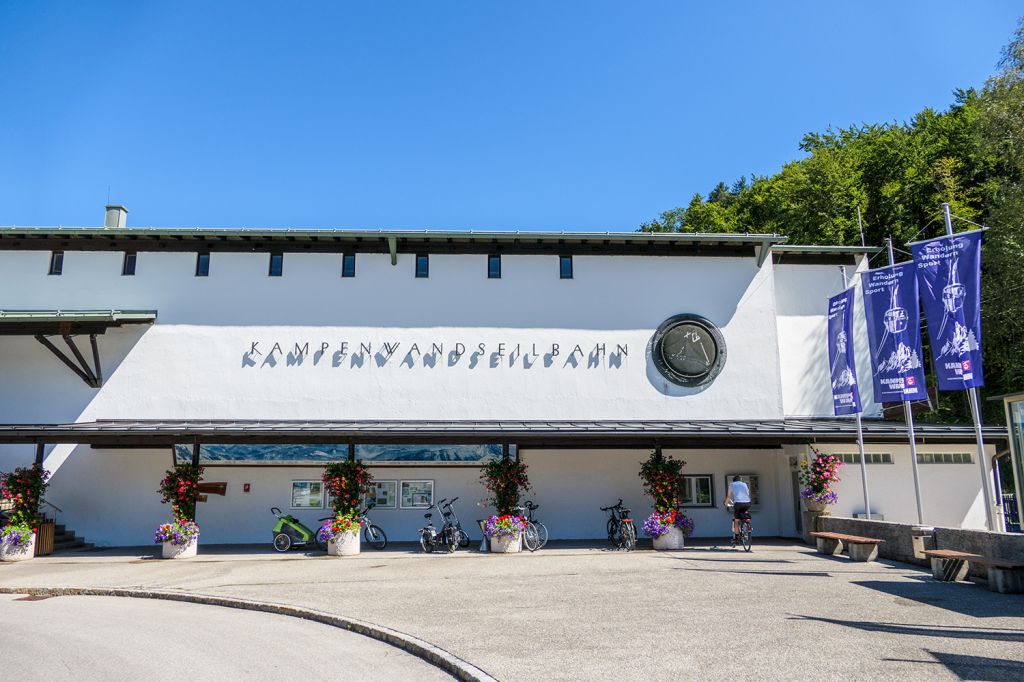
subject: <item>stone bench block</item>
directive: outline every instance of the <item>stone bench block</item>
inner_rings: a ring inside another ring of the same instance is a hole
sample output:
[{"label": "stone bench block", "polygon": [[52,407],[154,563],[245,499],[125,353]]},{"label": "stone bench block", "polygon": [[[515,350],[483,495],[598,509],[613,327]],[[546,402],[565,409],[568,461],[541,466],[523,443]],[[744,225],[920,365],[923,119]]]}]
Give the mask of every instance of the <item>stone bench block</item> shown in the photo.
[{"label": "stone bench block", "polygon": [[878,545],[873,543],[851,543],[849,547],[849,553],[850,559],[854,561],[865,562],[873,561],[877,558],[878,552]]},{"label": "stone bench block", "polygon": [[955,581],[961,581],[966,579],[968,568],[965,560],[953,559],[930,558],[933,577],[937,580],[946,582]]},{"label": "stone bench block", "polygon": [[1024,569],[1008,569],[993,567],[989,567],[988,576],[988,588],[993,591],[1004,594],[1018,594],[1024,592]]},{"label": "stone bench block", "polygon": [[842,553],[843,547],[841,541],[835,539],[818,537],[816,538],[817,552],[821,554],[832,555],[838,555]]}]

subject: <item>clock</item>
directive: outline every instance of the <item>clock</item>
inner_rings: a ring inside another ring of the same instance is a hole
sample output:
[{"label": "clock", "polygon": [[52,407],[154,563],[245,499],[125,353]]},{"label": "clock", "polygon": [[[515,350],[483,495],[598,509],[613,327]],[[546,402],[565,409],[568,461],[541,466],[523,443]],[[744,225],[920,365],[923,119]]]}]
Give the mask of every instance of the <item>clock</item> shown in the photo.
[{"label": "clock", "polygon": [[726,355],[726,345],[720,330],[706,318],[692,314],[681,314],[668,319],[659,326],[652,341],[652,357],[657,370],[671,382],[684,387],[700,387],[712,383],[724,366]]}]

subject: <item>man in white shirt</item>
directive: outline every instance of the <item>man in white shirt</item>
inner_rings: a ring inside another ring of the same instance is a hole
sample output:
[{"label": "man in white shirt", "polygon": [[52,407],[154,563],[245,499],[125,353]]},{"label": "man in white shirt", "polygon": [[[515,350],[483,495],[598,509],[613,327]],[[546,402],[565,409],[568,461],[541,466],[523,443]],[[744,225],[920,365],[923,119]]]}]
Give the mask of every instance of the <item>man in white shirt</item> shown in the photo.
[{"label": "man in white shirt", "polygon": [[751,500],[748,485],[741,480],[740,475],[735,475],[729,486],[725,502],[727,508],[732,506],[733,511],[732,544],[734,547],[739,533],[740,520],[746,516],[749,516],[749,511],[751,504]]}]

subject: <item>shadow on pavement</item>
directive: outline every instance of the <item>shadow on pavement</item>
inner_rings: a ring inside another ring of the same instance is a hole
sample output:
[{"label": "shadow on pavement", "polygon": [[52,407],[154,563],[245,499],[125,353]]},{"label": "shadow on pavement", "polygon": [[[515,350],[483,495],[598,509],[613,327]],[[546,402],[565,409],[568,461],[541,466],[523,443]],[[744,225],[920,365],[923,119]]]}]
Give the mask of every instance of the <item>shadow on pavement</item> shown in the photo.
[{"label": "shadow on pavement", "polygon": [[722,568],[708,568],[704,569],[700,568],[680,567],[674,570],[679,570],[699,572],[741,574],[764,575],[807,577],[831,577],[831,574],[826,572],[804,571],[761,570],[742,570]]},{"label": "shadow on pavement", "polygon": [[955,626],[940,626],[845,620],[813,616],[790,615],[788,619],[832,624],[867,631],[898,635],[911,635],[952,639],[963,639],[1017,642],[1024,642],[1024,630],[1001,628],[977,629]]},{"label": "shadow on pavement", "polygon": [[910,600],[967,615],[980,618],[991,617],[1024,617],[1024,598],[1017,595],[1001,595],[976,586],[919,579],[907,582],[867,581],[855,581],[851,584],[875,590],[896,597]]},{"label": "shadow on pavement", "polygon": [[1013,679],[1024,679],[1024,663],[1009,660],[959,654],[955,654],[925,650],[937,660],[883,658],[882,661],[934,665],[941,665],[947,668],[950,672],[961,680],[965,680],[985,682],[1002,682]]}]

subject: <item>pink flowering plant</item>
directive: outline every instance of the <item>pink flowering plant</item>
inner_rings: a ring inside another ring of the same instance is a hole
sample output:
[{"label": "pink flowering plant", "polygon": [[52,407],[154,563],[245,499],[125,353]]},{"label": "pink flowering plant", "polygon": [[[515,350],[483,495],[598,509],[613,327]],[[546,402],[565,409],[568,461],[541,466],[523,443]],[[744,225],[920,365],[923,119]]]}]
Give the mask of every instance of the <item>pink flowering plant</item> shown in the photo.
[{"label": "pink flowering plant", "polygon": [[180,519],[171,523],[163,524],[158,527],[154,536],[154,541],[159,544],[168,543],[177,546],[187,545],[199,537],[199,526],[194,521]]},{"label": "pink flowering plant", "polygon": [[326,520],[318,531],[318,537],[320,541],[325,543],[333,541],[338,541],[345,533],[359,533],[361,526],[361,521],[357,512],[338,514],[337,516]]},{"label": "pink flowering plant", "polygon": [[825,455],[811,445],[810,449],[815,456],[812,460],[805,459],[801,461],[799,471],[800,483],[803,487],[801,494],[802,499],[819,502],[828,505],[836,503],[839,497],[833,487],[841,481],[838,472],[840,467],[844,464],[840,458],[834,455]]}]

